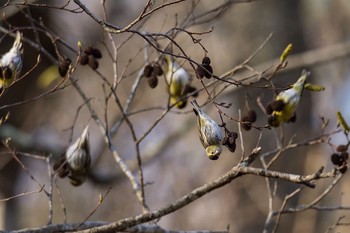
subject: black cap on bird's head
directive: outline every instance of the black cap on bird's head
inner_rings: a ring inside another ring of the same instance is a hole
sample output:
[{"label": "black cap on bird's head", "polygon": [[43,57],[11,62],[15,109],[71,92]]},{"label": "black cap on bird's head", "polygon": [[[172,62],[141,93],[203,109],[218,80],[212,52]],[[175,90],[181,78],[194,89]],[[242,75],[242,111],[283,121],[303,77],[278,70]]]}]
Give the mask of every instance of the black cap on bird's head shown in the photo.
[{"label": "black cap on bird's head", "polygon": [[210,159],[213,160],[218,160],[219,156],[217,155],[212,155],[207,157]]}]

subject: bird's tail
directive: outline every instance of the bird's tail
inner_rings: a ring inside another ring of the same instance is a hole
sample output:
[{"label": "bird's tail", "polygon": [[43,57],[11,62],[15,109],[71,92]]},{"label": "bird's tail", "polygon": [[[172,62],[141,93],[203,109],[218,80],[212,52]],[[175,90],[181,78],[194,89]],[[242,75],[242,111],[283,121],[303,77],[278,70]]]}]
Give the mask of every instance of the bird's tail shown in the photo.
[{"label": "bird's tail", "polygon": [[163,57],[164,55],[164,59],[166,63],[168,66],[169,67],[172,65],[173,61],[172,57],[168,54],[164,54]]},{"label": "bird's tail", "polygon": [[294,85],[293,83],[293,89],[297,91],[300,95],[301,94],[304,88],[304,87],[306,80],[310,74],[310,72],[304,69],[301,74],[300,78],[298,80]]},{"label": "bird's tail", "polygon": [[86,141],[86,140],[88,136],[89,124],[84,128],[84,129],[80,137],[80,140],[81,142]]},{"label": "bird's tail", "polygon": [[16,38],[14,42],[13,47],[14,48],[17,50],[22,50],[22,41],[23,35],[20,31],[16,31]]},{"label": "bird's tail", "polygon": [[201,110],[201,109],[196,100],[197,99],[193,99],[191,102],[191,103],[193,107],[193,111],[194,111],[197,116]]}]

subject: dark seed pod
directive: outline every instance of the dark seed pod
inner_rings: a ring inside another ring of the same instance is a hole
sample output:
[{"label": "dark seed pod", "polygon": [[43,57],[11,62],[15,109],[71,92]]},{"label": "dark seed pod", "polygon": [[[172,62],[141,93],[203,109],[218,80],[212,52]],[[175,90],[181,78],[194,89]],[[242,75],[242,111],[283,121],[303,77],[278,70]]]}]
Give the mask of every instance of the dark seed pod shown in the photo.
[{"label": "dark seed pod", "polygon": [[348,145],[344,145],[340,144],[342,145],[338,145],[336,149],[336,151],[341,153],[342,152],[346,152],[348,148]]},{"label": "dark seed pod", "polygon": [[147,78],[151,76],[153,71],[153,66],[152,66],[148,64],[144,67],[143,76]]},{"label": "dark seed pod", "polygon": [[84,53],[88,55],[92,55],[92,52],[93,48],[94,47],[90,46],[84,49]]},{"label": "dark seed pod", "polygon": [[249,131],[251,128],[252,123],[251,122],[248,116],[243,116],[241,120],[242,121],[241,125],[244,130]]},{"label": "dark seed pod", "polygon": [[348,167],[345,165],[343,167],[339,168],[339,172],[341,172],[343,174],[346,172]]},{"label": "dark seed pod", "polygon": [[164,73],[162,67],[157,63],[155,63],[153,67],[153,71],[155,75],[156,74],[158,76],[164,75],[162,74]]},{"label": "dark seed pod", "polygon": [[87,55],[91,55],[95,58],[98,59],[102,58],[102,54],[100,50],[99,49],[92,46],[90,46],[84,49],[84,53]]},{"label": "dark seed pod", "polygon": [[229,152],[233,152],[231,153],[235,152],[236,147],[236,143],[234,141],[234,143],[227,145],[227,148],[231,151]]},{"label": "dark seed pod", "polygon": [[349,156],[350,155],[346,152],[342,152],[340,155],[341,159],[342,157],[343,162],[346,162],[348,160]]},{"label": "dark seed pod", "polygon": [[236,140],[234,137],[229,137],[229,144],[235,144]]},{"label": "dark seed pod", "polygon": [[237,133],[233,132],[229,132],[228,131],[227,136],[225,136],[222,140],[222,145],[226,146],[229,150],[229,151],[233,153],[235,151],[236,147],[236,138],[238,137]]},{"label": "dark seed pod", "polygon": [[197,78],[202,79],[204,77],[206,72],[201,66],[197,66],[196,70],[196,74]]},{"label": "dark seed pod", "polygon": [[221,141],[221,144],[224,145],[228,145],[229,141],[229,138],[226,136],[224,136]]},{"label": "dark seed pod", "polygon": [[339,154],[335,153],[331,155],[331,161],[334,165],[339,166],[343,163],[343,161],[341,157],[340,158]]},{"label": "dark seed pod", "polygon": [[203,67],[207,70],[203,70],[205,71],[205,76],[208,80],[209,79],[212,77],[213,69],[210,65],[204,65]]},{"label": "dark seed pod", "polygon": [[248,121],[253,123],[254,122],[256,121],[257,117],[256,113],[255,111],[251,109],[251,110],[248,111],[246,115]]},{"label": "dark seed pod", "polygon": [[238,134],[235,132],[233,131],[228,133],[229,137],[236,139],[238,138]]},{"label": "dark seed pod", "polygon": [[272,110],[277,111],[282,111],[285,105],[285,103],[281,100],[275,100],[271,102],[271,106]]},{"label": "dark seed pod", "polygon": [[99,64],[97,60],[91,55],[89,55],[88,58],[89,58],[88,61],[88,65],[94,70],[96,70],[99,66]]},{"label": "dark seed pod", "polygon": [[98,48],[92,47],[91,50],[91,55],[97,59],[101,59],[102,58],[102,54],[100,50]]},{"label": "dark seed pod", "polygon": [[248,131],[252,128],[251,123],[242,123],[241,125],[244,130]]},{"label": "dark seed pod", "polygon": [[157,87],[158,83],[158,78],[156,76],[152,76],[147,79],[149,85],[152,89],[156,87]]},{"label": "dark seed pod", "polygon": [[88,64],[89,60],[88,55],[84,54],[85,55],[82,55],[79,62],[80,62],[80,65],[84,65]]},{"label": "dark seed pod", "polygon": [[211,61],[209,57],[204,57],[202,60],[202,64],[205,65],[210,65]]},{"label": "dark seed pod", "polygon": [[68,72],[71,62],[72,61],[68,58],[64,59],[66,60],[60,61],[60,62],[58,66],[58,70],[61,77],[65,77]]}]

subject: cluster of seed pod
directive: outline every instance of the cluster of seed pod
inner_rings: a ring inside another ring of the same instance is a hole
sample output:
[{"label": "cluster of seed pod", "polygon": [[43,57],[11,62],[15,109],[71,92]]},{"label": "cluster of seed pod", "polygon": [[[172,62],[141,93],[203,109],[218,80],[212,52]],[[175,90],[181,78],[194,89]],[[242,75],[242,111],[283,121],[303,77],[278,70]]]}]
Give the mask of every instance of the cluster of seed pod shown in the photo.
[{"label": "cluster of seed pod", "polygon": [[97,59],[101,59],[102,58],[102,54],[100,50],[99,49],[92,46],[88,46],[90,47],[85,48],[83,52],[85,53],[81,56],[79,63],[80,62],[81,65],[85,65],[87,64],[94,70],[96,70],[99,66]]},{"label": "cluster of seed pod", "polygon": [[67,58],[66,58],[64,59],[63,59],[59,61],[58,70],[59,74],[61,77],[65,77],[67,74],[69,70],[69,68],[72,62],[71,59]]},{"label": "cluster of seed pod", "polygon": [[196,74],[198,78],[203,79],[201,78],[206,77],[208,79],[210,79],[211,78],[213,73],[213,69],[211,65],[210,66],[211,61],[209,57],[208,58],[207,56],[202,59],[202,64],[201,66],[197,66],[196,70]]},{"label": "cluster of seed pod", "polygon": [[227,132],[227,135],[222,138],[222,140],[221,144],[225,146],[233,153],[235,151],[236,147],[236,140],[238,136],[238,134],[237,133],[232,131],[233,132]]},{"label": "cluster of seed pod", "polygon": [[153,88],[157,87],[158,83],[158,76],[160,76],[164,73],[162,68],[158,63],[154,62],[155,63],[148,64],[144,67],[143,74],[144,77],[147,78],[148,84],[151,88]]},{"label": "cluster of seed pod", "polygon": [[243,129],[249,131],[251,129],[252,125],[252,123],[254,123],[256,121],[257,117],[256,112],[254,110],[250,109],[246,114],[242,116],[241,121],[242,122],[241,125]]},{"label": "cluster of seed pod", "polygon": [[347,170],[347,164],[346,164],[349,157],[349,153],[347,152],[349,145],[349,144],[345,145],[339,145],[336,149],[336,151],[339,153],[333,153],[331,156],[331,160],[334,165],[336,165],[341,173],[345,173]]}]

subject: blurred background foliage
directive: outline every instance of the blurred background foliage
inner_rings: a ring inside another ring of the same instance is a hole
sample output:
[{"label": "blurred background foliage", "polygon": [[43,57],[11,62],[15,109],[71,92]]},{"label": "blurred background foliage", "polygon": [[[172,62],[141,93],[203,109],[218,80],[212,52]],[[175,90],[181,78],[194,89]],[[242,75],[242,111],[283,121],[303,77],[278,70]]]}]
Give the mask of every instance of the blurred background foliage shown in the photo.
[{"label": "blurred background foliage", "polygon": [[[350,1],[315,0],[303,1],[262,0],[234,4],[215,20],[187,29],[194,32],[207,31],[213,28],[213,32],[201,36],[201,42],[208,51],[215,74],[219,75],[236,66],[254,52],[272,32],[272,38],[252,61],[252,67],[278,58],[287,44],[293,43],[292,55],[337,44],[346,44],[350,39]],[[241,159],[240,140],[234,155],[226,149],[220,159],[214,162],[207,159],[198,139],[194,114],[188,105],[184,111],[171,111],[141,144],[142,157],[146,160],[143,165],[145,181],[146,200],[151,209],[156,209],[174,201],[199,186],[211,181],[227,171]],[[160,219],[159,224],[166,229],[181,230],[224,230],[229,224],[231,232],[261,232],[268,212],[268,197],[264,177],[244,176],[220,189],[208,194],[178,211]],[[0,129],[0,136],[4,139],[20,133],[32,142],[24,147],[13,145],[17,150],[43,155],[53,154],[54,159],[63,152],[71,139],[71,127],[75,124],[73,138],[77,137],[90,118],[87,108],[82,108],[75,123],[74,118],[78,109],[84,102],[72,87],[68,87],[29,103],[1,109],[2,117],[10,111],[10,119]],[[92,124],[90,135],[93,160],[92,174],[86,183],[79,187],[72,187],[67,180],[59,180],[60,192],[67,211],[68,222],[81,222],[98,203],[100,193],[105,193],[108,187],[112,187],[108,196],[90,220],[114,221],[141,213],[141,207],[134,194],[130,183],[121,173],[105,144],[97,126]],[[321,116],[330,119],[330,130],[336,127],[335,111],[341,110],[346,119],[350,119],[349,98],[349,59],[347,56],[281,72],[273,79],[277,87],[295,82],[302,68],[310,69],[312,82],[326,86],[326,91],[319,93],[305,92],[298,110],[297,123],[285,125],[285,141],[294,136],[296,142],[321,134]],[[73,14],[69,12],[48,8],[30,7],[32,18],[40,19],[50,29],[75,48],[79,40],[85,46],[94,45],[100,48],[104,54],[98,70],[111,80],[113,73],[112,63],[103,44],[104,36],[102,28],[84,13]],[[45,225],[48,220],[48,199],[43,192],[0,203],[0,229],[11,230]],[[290,150],[281,157],[272,169],[298,174],[309,174],[324,166],[329,170],[332,166],[329,157],[332,151],[328,145],[315,145]],[[118,96],[125,102],[136,77],[142,72],[146,42],[141,37],[133,36],[119,49],[117,68],[120,75],[126,70],[117,89]],[[282,216],[279,232],[323,232],[341,216],[348,213],[340,211],[334,212],[309,210],[304,212]],[[38,185],[26,173],[9,155],[0,156],[0,199],[38,189]],[[273,92],[261,89],[232,87],[218,97],[217,102],[233,103],[228,113],[237,118],[239,108],[244,112],[246,97],[249,93],[249,105],[259,113],[257,125],[266,125],[266,118],[255,102],[259,96],[264,104],[272,100]],[[31,98],[44,92],[37,79],[52,63],[42,55],[42,61],[25,79],[10,88],[0,99],[0,106]],[[154,13],[139,30],[154,32],[166,32],[174,26],[176,21],[188,15],[192,1],[187,1]],[[78,66],[73,75],[88,96],[98,114],[103,117],[105,104],[102,82],[88,67]],[[132,0],[106,1],[109,23],[125,26],[139,14],[146,1]],[[158,106],[165,106],[167,97],[165,83],[161,80],[157,89],[150,89],[143,78],[132,107],[131,112]],[[32,30],[25,29],[31,24],[17,7],[3,7],[0,14],[8,16],[0,21],[2,27],[17,27],[28,39],[35,40]],[[127,125],[124,121],[113,140],[121,156],[130,164],[135,164],[135,146]],[[348,173],[339,184],[320,204],[325,205],[349,205]],[[140,112],[130,117],[139,138],[161,114],[161,110]],[[22,161],[40,183],[50,186],[47,163],[43,160],[21,157]],[[200,62],[206,53],[183,32],[175,39],[193,60]],[[306,189],[290,202],[291,206],[307,203],[320,194],[331,181],[322,179],[314,190]],[[280,130],[262,130],[262,154],[276,148],[276,135]],[[277,180],[276,207],[278,209],[285,196],[294,190],[298,185]],[[25,43],[23,73],[29,70],[36,62],[37,51]],[[243,132],[244,144],[247,153],[256,146],[260,131],[253,130]],[[54,223],[63,223],[64,216],[56,188],[54,191]],[[220,1],[200,0],[194,16],[225,2]],[[120,118],[121,114],[115,103],[109,103],[107,116],[111,123]],[[12,39],[1,33],[0,54],[6,52],[12,44]],[[96,15],[103,16],[99,1],[83,1]],[[43,36],[40,43],[54,55],[54,49],[50,41]],[[219,116],[210,103],[204,110],[219,122]],[[130,34],[114,35],[115,44],[121,44]],[[73,60],[76,54],[62,46],[60,52]],[[344,135],[334,136],[333,144],[346,143]],[[174,135],[159,149],[157,143],[170,135]],[[229,122],[228,128],[238,132],[237,123]],[[206,98],[204,91],[198,99],[201,104]],[[34,3],[56,4],[52,0]],[[193,84],[200,88],[200,83],[195,79]],[[157,154],[148,160],[147,155]],[[261,166],[258,160],[252,165]],[[154,51],[150,58],[156,58]],[[193,75],[193,70],[185,64]]]}]

